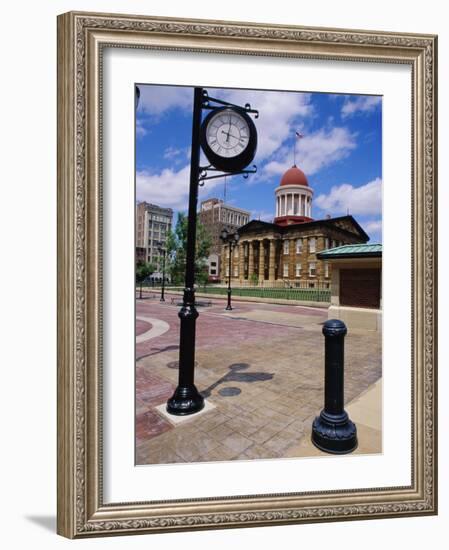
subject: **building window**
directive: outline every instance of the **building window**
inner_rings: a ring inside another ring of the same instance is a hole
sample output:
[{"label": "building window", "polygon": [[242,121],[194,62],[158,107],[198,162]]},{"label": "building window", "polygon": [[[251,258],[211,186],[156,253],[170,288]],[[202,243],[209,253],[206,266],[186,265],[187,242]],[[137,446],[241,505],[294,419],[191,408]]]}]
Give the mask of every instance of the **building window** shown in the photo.
[{"label": "building window", "polygon": [[238,258],[238,247],[235,247],[234,250],[234,258]]},{"label": "building window", "polygon": [[234,277],[238,277],[238,266],[234,266]]},{"label": "building window", "polygon": [[301,238],[296,240],[296,254],[301,254],[302,252],[302,240]]},{"label": "building window", "polygon": [[332,248],[336,247],[336,241],[334,240],[332,240]]},{"label": "building window", "polygon": [[327,236],[325,239],[325,249],[331,248],[330,247],[330,240]]},{"label": "building window", "polygon": [[296,277],[300,277],[301,275],[301,263],[296,263]]},{"label": "building window", "polygon": [[211,269],[210,272],[211,275],[216,275],[216,269]]},{"label": "building window", "polygon": [[217,262],[211,262],[211,266],[214,267],[216,267],[217,266]]},{"label": "building window", "polygon": [[284,263],[283,268],[283,277],[288,277],[289,273],[289,267],[288,263]]},{"label": "building window", "polygon": [[284,255],[288,255],[289,253],[289,241],[287,240],[285,240],[283,246],[283,251]]},{"label": "building window", "polygon": [[329,267],[327,262],[325,262],[324,265],[324,274],[325,278],[328,278],[329,276]]},{"label": "building window", "polygon": [[315,253],[316,251],[316,239],[315,237],[311,237],[310,239],[309,237],[309,252],[311,253]]},{"label": "building window", "polygon": [[316,275],[316,262],[310,262],[309,265],[309,276],[311,277],[315,277]]},{"label": "building window", "polygon": [[229,277],[229,266],[226,266],[226,277]]}]

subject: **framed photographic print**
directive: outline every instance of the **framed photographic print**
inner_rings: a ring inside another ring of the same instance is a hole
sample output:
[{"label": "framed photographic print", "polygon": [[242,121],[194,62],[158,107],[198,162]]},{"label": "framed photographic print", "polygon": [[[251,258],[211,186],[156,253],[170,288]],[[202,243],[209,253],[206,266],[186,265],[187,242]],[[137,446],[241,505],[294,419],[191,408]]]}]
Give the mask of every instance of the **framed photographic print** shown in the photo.
[{"label": "framed photographic print", "polygon": [[436,427],[436,36],[70,12],[58,17],[58,533],[73,538],[104,535],[435,514],[437,510]]}]

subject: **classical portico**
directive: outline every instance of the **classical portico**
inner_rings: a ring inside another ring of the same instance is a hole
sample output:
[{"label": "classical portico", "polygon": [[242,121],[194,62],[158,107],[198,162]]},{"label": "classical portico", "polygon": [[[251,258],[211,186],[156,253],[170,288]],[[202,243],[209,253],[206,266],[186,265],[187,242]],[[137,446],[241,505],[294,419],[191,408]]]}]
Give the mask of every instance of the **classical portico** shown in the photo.
[{"label": "classical portico", "polygon": [[264,281],[275,281],[276,277],[276,240],[274,236],[273,237],[261,238],[242,239],[239,243],[238,248],[238,257],[239,273],[238,277],[241,283],[246,280],[261,283]]}]

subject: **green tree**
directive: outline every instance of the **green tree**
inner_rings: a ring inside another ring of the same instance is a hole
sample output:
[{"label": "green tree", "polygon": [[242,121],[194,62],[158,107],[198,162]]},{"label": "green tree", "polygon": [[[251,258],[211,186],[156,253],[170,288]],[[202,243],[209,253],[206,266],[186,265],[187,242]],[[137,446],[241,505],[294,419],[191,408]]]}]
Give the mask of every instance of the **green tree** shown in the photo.
[{"label": "green tree", "polygon": [[[180,211],[174,231],[169,232],[167,240],[167,249],[168,269],[173,283],[177,285],[184,284],[186,259],[187,233],[188,219],[186,215]],[[208,277],[207,272],[207,259],[209,255],[212,241],[211,237],[206,229],[197,218],[196,235],[195,276],[195,281],[199,284],[204,284]]]},{"label": "green tree", "polygon": [[252,285],[257,286],[258,284],[258,275],[255,273],[253,273],[250,278]]},{"label": "green tree", "polygon": [[142,299],[142,287],[143,281],[153,273],[154,273],[155,269],[154,265],[150,263],[143,261],[138,261],[136,265],[136,271],[135,269],[136,277],[136,283],[139,283],[140,287],[139,298]]}]

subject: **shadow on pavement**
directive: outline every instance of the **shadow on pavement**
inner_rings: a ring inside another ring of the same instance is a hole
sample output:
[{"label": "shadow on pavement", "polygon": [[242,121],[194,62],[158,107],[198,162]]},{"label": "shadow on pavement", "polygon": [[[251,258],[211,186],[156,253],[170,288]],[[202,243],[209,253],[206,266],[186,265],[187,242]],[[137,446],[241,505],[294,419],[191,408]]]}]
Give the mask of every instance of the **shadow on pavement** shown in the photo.
[{"label": "shadow on pavement", "polygon": [[[231,382],[242,382],[250,383],[270,380],[274,377],[274,373],[256,372],[238,372],[250,368],[250,365],[246,363],[237,363],[229,366],[230,371],[207,388],[200,392],[204,398],[208,398],[216,387],[224,383]],[[230,393],[227,395],[238,395],[235,391],[234,393]],[[222,389],[220,394],[226,396],[226,392],[222,393]]]}]

